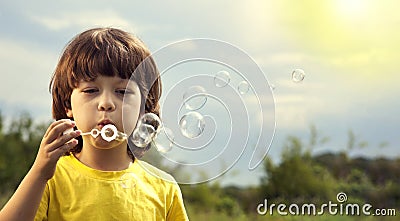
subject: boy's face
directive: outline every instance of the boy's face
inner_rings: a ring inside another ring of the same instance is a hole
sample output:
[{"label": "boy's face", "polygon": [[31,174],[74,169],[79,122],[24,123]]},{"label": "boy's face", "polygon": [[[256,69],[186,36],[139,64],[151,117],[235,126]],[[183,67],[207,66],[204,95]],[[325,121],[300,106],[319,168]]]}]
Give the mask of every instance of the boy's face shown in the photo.
[{"label": "boy's face", "polygon": [[[140,114],[141,96],[140,90],[136,82],[118,77],[107,77],[99,75],[93,82],[81,81],[78,85],[78,87],[73,90],[71,96],[71,109],[67,111],[67,116],[74,118],[77,128],[83,132],[89,132],[94,128],[101,130],[102,127],[110,123],[114,125],[120,131],[130,135],[135,127]],[[112,148],[120,144],[118,141],[107,142],[100,137],[94,138],[91,136],[83,136],[84,145],[89,144],[97,148],[105,149]],[[125,114],[123,120],[122,115],[122,111],[130,114]]]}]

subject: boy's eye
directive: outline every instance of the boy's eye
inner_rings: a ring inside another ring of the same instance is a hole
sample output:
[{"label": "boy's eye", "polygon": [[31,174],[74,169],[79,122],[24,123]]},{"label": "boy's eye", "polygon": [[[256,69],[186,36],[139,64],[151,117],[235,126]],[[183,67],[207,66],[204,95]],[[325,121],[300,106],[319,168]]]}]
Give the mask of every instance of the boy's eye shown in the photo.
[{"label": "boy's eye", "polygon": [[118,89],[120,90],[116,90],[116,92],[123,95],[127,94],[131,94],[133,93],[126,89]]},{"label": "boy's eye", "polygon": [[89,89],[84,89],[83,91],[84,93],[88,93],[89,94],[94,93],[98,91],[99,90],[91,88]]}]

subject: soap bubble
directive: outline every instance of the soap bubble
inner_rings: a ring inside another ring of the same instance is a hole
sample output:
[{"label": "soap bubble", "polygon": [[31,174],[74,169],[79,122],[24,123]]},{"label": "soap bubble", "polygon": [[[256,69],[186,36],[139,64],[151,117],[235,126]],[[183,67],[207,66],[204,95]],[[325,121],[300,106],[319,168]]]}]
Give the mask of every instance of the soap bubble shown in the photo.
[{"label": "soap bubble", "polygon": [[132,138],[132,142],[138,147],[143,148],[147,146],[152,140],[159,131],[161,127],[161,121],[159,117],[156,114],[152,113],[146,113],[140,118],[138,123],[137,126],[133,132]]},{"label": "soap bubble", "polygon": [[155,136],[156,132],[153,126],[146,124],[139,124],[133,132],[132,139],[133,139],[133,143],[138,147],[142,147],[141,148],[145,147],[150,143],[154,136]]},{"label": "soap bubble", "polygon": [[161,121],[159,117],[155,114],[150,112],[145,114],[140,118],[139,124],[144,124],[151,125],[155,131],[156,132],[158,132],[160,130],[161,126]]},{"label": "soap bubble", "polygon": [[183,101],[185,105],[185,107],[189,110],[197,110],[203,107],[207,101],[206,91],[203,87],[199,86],[193,86],[189,88],[188,89],[184,94],[183,97]]},{"label": "soap bubble", "polygon": [[229,72],[222,70],[224,71],[220,71],[215,75],[214,80],[214,82],[217,87],[224,87],[229,84],[230,80],[230,76]]},{"label": "soap bubble", "polygon": [[203,116],[199,113],[194,111],[190,111],[192,112],[189,112],[183,116],[182,117],[179,122],[181,133],[185,136],[192,139],[197,137],[201,135],[204,130],[205,125],[205,121]]},{"label": "soap bubble", "polygon": [[240,82],[238,86],[238,90],[240,94],[245,94],[249,91],[250,87],[250,86],[247,81],[244,81]]},{"label": "soap bubble", "polygon": [[154,141],[155,146],[158,151],[164,153],[169,152],[172,148],[174,140],[174,135],[172,131],[168,128],[167,127],[163,127],[157,135]]},{"label": "soap bubble", "polygon": [[148,139],[152,139],[155,136],[156,132],[153,126],[148,124],[141,124],[138,128],[138,133],[141,137],[145,138],[146,136]]},{"label": "soap bubble", "polygon": [[305,77],[305,72],[301,69],[295,69],[292,73],[292,80],[297,83],[303,81],[303,80]]}]

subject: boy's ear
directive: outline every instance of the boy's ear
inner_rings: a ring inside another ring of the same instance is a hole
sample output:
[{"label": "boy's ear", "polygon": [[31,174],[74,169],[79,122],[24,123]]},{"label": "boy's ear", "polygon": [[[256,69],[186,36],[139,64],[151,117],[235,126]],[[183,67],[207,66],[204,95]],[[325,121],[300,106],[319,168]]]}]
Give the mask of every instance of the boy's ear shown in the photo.
[{"label": "boy's ear", "polygon": [[71,109],[66,109],[66,113],[67,117],[72,118],[73,118],[73,114]]}]

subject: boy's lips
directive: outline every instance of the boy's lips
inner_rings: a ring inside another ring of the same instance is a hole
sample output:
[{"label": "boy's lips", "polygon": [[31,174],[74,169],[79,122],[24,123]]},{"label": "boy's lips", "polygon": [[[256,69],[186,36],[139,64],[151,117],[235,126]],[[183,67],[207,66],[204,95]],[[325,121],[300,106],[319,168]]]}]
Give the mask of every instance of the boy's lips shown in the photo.
[{"label": "boy's lips", "polygon": [[115,126],[114,122],[110,121],[112,120],[106,119],[101,120],[98,124],[97,124],[101,130],[105,125],[111,124]]}]

